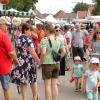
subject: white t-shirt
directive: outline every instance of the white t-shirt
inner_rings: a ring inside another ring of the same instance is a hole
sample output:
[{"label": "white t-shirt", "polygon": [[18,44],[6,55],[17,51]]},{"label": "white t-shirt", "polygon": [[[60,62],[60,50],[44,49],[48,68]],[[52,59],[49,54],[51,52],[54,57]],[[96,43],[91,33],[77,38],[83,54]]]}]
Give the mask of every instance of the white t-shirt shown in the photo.
[{"label": "white t-shirt", "polygon": [[69,31],[65,33],[65,38],[69,38],[71,42],[72,38],[72,33]]},{"label": "white t-shirt", "polygon": [[86,87],[86,91],[92,91],[92,90],[97,84],[98,79],[100,79],[100,73],[97,71],[94,72],[90,70],[87,70],[85,73],[86,78],[87,76]]},{"label": "white t-shirt", "polygon": [[70,43],[68,45],[70,49],[71,47],[72,38],[72,34],[69,30],[66,34],[65,32],[65,36],[64,34],[65,38],[69,38],[70,39]]}]

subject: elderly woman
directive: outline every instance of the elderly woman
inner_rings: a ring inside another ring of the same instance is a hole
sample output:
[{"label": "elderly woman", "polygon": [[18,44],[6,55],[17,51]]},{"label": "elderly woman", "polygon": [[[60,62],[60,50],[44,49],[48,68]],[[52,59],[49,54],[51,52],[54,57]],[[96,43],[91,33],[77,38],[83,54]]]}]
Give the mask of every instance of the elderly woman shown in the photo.
[{"label": "elderly woman", "polygon": [[39,65],[40,61],[35,51],[34,45],[30,37],[31,35],[30,29],[30,25],[26,24],[22,25],[22,35],[20,36],[19,37],[16,41],[17,54],[20,64],[20,66],[16,66],[15,70],[14,68],[11,74],[12,78],[12,82],[20,86],[20,92],[23,100],[27,100],[27,96],[26,92],[27,88],[27,84],[30,83],[31,88],[33,96],[33,100],[38,100],[37,95],[37,85],[36,81],[37,77],[37,72],[36,68],[37,62]]},{"label": "elderly woman", "polygon": [[[42,77],[44,81],[45,89],[45,100],[58,100],[58,89],[57,82],[58,84],[58,79],[57,79],[59,75],[59,61],[57,62],[53,59],[52,52],[52,50],[56,50],[54,51],[58,52],[60,48],[61,52],[62,55],[62,51],[65,56],[65,51],[63,42],[59,39],[56,39],[56,33],[54,28],[52,24],[48,23],[45,27],[45,31],[47,35],[47,37],[43,38],[41,42],[40,41],[39,51],[41,55],[40,57],[40,61],[42,69]],[[52,47],[50,46],[50,42],[51,40]]]}]

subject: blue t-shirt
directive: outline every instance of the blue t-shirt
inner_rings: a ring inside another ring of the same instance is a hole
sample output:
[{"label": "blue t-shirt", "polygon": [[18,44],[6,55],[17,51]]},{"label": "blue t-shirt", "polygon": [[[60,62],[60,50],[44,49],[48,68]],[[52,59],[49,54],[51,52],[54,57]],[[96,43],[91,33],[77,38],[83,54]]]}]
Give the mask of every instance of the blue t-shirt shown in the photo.
[{"label": "blue t-shirt", "polygon": [[81,64],[72,64],[72,67],[71,65],[73,72],[73,76],[76,77],[82,77],[83,69],[83,65]]}]

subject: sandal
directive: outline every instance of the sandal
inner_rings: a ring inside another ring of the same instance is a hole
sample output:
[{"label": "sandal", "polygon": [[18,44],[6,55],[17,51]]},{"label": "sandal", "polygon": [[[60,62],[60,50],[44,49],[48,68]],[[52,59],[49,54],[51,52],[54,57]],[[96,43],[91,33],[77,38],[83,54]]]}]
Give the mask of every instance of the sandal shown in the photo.
[{"label": "sandal", "polygon": [[35,100],[39,100],[39,96],[38,95],[36,99],[32,99]]}]

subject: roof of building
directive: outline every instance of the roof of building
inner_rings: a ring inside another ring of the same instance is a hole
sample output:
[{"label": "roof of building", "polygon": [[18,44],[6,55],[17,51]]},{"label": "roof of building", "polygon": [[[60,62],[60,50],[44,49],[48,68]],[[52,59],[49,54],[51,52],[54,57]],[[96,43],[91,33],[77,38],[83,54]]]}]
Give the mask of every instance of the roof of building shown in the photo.
[{"label": "roof of building", "polygon": [[68,19],[72,19],[76,18],[76,13],[69,13],[68,15]]},{"label": "roof of building", "polygon": [[67,13],[62,10],[61,10],[55,14],[54,17],[57,18],[67,18],[68,17],[68,13]]}]

